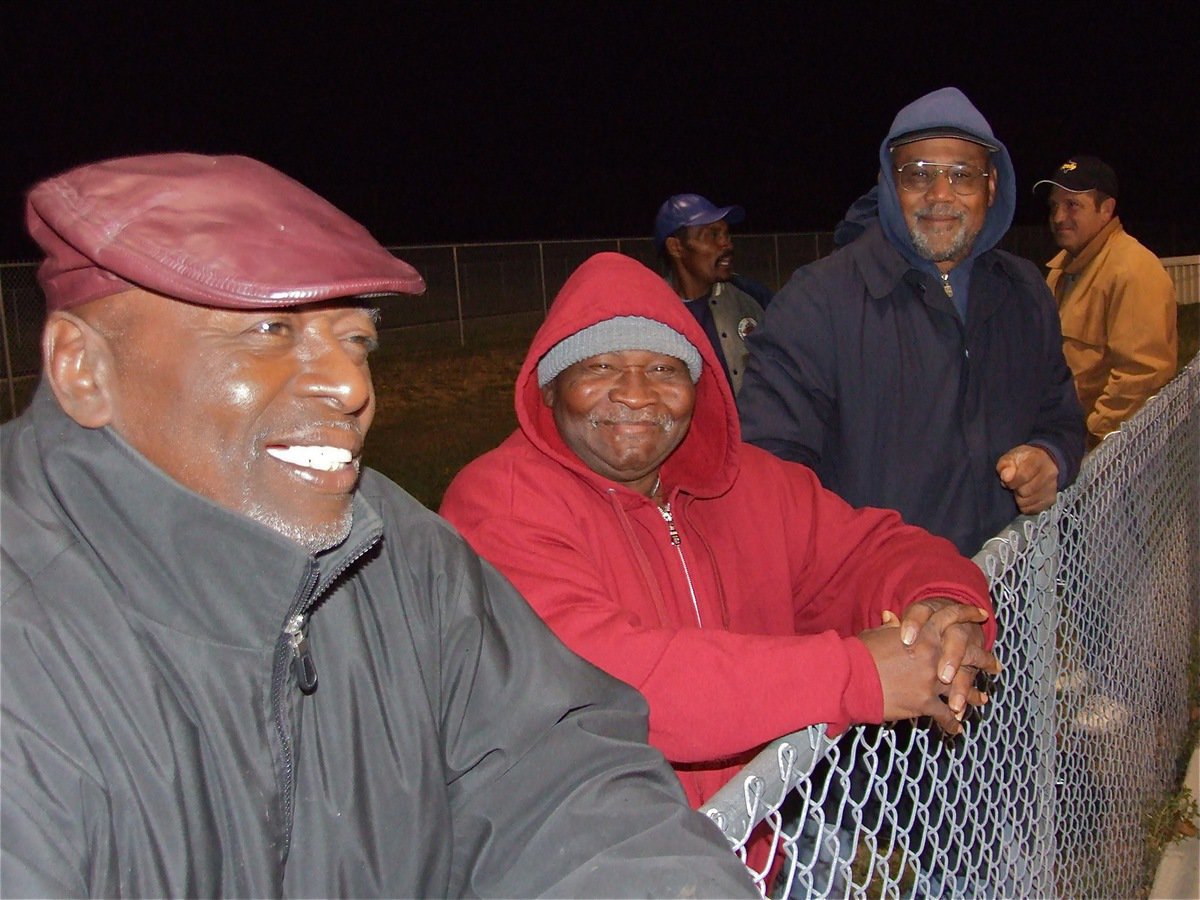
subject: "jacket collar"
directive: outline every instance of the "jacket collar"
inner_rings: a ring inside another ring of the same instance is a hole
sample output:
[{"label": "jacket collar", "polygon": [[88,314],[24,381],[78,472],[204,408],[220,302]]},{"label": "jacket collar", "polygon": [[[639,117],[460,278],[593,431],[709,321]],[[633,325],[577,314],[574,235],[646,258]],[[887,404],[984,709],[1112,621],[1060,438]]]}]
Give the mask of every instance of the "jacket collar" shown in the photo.
[{"label": "jacket collar", "polygon": [[1082,272],[1101,252],[1113,236],[1124,231],[1118,216],[1114,215],[1113,219],[1101,229],[1075,257],[1069,257],[1066,250],[1062,250],[1047,263],[1048,268],[1055,269],[1062,269],[1067,275],[1076,275]]},{"label": "jacket collar", "polygon": [[101,565],[101,575],[134,613],[166,627],[202,639],[247,648],[273,645],[293,604],[314,572],[318,577],[317,593],[379,540],[383,525],[377,513],[355,492],[351,535],[340,545],[314,558],[306,549],[265,526],[222,507],[185,488],[157,469],[111,429],[83,429],[62,411],[49,388],[42,385],[30,410],[50,497],[79,542],[87,546]]},{"label": "jacket collar", "polygon": [[903,277],[910,271],[916,271],[883,233],[880,223],[876,220],[868,226],[862,236],[849,246],[857,250],[857,262],[869,295],[877,300],[892,293]]},{"label": "jacket collar", "polygon": [[[872,298],[881,299],[892,294],[901,281],[925,285],[924,299],[926,303],[947,314],[957,316],[949,300],[941,290],[928,288],[935,280],[932,276],[913,267],[889,240],[877,221],[868,226],[863,235],[848,246],[845,251],[853,252],[868,293]],[[995,278],[1016,279],[1020,277],[1019,271],[1005,254],[990,249],[973,260],[971,276],[973,288],[971,304],[968,310],[967,330],[972,330],[989,318],[1004,301],[1005,292],[984,287],[977,290],[973,286]]]}]

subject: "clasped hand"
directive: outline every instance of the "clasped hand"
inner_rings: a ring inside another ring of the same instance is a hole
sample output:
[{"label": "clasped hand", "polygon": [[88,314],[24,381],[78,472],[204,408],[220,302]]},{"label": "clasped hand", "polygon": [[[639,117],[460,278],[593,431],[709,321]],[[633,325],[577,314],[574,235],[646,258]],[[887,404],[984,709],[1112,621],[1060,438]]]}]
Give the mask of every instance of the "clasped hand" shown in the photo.
[{"label": "clasped hand", "polygon": [[884,612],[884,626],[859,634],[874,659],[882,684],[885,722],[923,716],[930,716],[950,735],[960,734],[968,706],[982,706],[989,698],[975,686],[976,674],[981,671],[999,675],[1000,664],[994,655],[983,648],[983,631],[980,625],[989,618],[986,610],[944,599],[932,598],[910,605],[899,620],[892,612]]}]

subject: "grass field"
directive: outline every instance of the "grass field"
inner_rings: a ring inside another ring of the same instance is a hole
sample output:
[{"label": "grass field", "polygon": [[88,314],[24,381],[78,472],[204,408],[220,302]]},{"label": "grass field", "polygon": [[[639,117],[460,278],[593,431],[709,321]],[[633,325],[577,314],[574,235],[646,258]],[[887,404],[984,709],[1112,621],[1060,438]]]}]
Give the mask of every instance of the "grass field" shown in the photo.
[{"label": "grass field", "polygon": [[467,348],[460,345],[457,323],[401,329],[382,333],[380,348],[370,362],[377,393],[377,413],[363,452],[367,464],[394,479],[428,507],[436,510],[451,479],[466,463],[500,443],[516,426],[512,397],[518,369],[542,317],[539,313],[482,320],[468,325]]},{"label": "grass field", "polygon": [[[466,463],[500,443],[516,426],[512,397],[516,375],[542,314],[538,313],[514,317],[491,318],[468,324],[467,347],[460,346],[457,325],[425,326],[385,332],[377,355],[371,358],[378,397],[378,412],[367,443],[366,462],[395,480],[426,505],[435,510],[450,480]],[[1200,345],[1200,304],[1180,308],[1180,360],[1191,360]]]}]

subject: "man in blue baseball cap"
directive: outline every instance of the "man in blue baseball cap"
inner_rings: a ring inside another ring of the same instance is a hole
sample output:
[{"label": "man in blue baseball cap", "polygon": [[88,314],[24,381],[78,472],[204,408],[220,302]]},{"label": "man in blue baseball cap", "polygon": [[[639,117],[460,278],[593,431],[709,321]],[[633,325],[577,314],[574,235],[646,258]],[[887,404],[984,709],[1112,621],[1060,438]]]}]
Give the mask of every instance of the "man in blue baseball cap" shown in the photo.
[{"label": "man in blue baseball cap", "polygon": [[765,287],[735,274],[733,268],[733,245],[729,226],[743,221],[746,211],[740,206],[717,207],[702,195],[688,193],[672,196],[662,204],[656,216],[654,238],[656,248],[663,262],[666,279],[701,325],[721,360],[727,378],[735,394],[740,388],[748,354],[745,339],[759,324],[770,295]]}]

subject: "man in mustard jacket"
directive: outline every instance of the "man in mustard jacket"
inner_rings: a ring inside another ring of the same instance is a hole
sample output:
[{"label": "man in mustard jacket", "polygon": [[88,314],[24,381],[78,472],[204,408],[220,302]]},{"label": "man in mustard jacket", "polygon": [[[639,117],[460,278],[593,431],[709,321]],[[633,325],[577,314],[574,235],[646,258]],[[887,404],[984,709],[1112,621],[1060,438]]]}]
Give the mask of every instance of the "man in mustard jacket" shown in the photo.
[{"label": "man in mustard jacket", "polygon": [[1076,156],[1062,164],[1050,178],[1037,182],[1033,189],[1049,184],[1049,223],[1060,252],[1050,261],[1047,281],[1057,300],[1062,327],[1065,358],[1072,372],[1086,421],[1089,448],[1120,426],[1175,375],[1177,362],[1176,299],[1172,280],[1154,254],[1126,232],[1115,212],[1118,188],[1115,170],[1096,157]]}]

